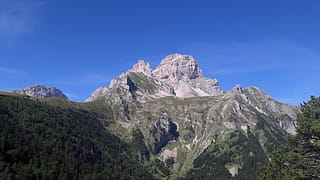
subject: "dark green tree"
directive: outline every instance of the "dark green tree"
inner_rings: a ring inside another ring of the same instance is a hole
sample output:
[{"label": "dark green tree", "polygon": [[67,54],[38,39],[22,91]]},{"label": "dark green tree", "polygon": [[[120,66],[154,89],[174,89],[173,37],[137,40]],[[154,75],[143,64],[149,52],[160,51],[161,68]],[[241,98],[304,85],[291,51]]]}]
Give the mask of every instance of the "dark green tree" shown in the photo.
[{"label": "dark green tree", "polygon": [[296,179],[307,180],[320,179],[320,97],[311,96],[310,100],[301,104],[301,114],[298,115],[297,122],[297,134],[293,136],[288,136],[288,143],[285,145],[273,151],[269,161],[260,169],[259,176],[260,179],[275,179],[273,180],[282,179]]}]

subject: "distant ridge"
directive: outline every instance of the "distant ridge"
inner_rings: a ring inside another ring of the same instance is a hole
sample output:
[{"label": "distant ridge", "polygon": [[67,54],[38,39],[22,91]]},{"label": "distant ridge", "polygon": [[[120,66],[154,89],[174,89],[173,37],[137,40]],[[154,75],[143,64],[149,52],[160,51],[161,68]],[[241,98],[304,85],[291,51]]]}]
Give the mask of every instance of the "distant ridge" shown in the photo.
[{"label": "distant ridge", "polygon": [[21,94],[33,97],[40,98],[50,98],[55,97],[64,99],[68,99],[66,95],[60,90],[55,87],[47,87],[43,85],[36,85],[32,86],[20,89],[9,91],[13,93]]}]

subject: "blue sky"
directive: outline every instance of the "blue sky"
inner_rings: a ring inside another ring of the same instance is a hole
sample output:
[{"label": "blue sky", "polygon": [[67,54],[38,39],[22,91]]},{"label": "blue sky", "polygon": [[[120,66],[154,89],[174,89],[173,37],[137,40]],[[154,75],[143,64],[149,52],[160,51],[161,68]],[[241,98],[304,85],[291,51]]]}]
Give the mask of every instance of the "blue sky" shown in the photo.
[{"label": "blue sky", "polygon": [[172,53],[191,54],[197,59],[205,76],[218,79],[222,88],[227,91],[237,84],[247,87],[253,85],[259,87],[279,101],[291,104],[297,104],[308,99],[310,95],[320,96],[320,21],[320,1],[314,0],[270,0],[266,1],[246,0],[223,1],[213,0],[194,1],[178,0],[163,0],[159,1],[145,0],[126,1],[122,0],[80,0],[76,1],[66,0],[0,0],[0,90],[7,90],[21,88],[36,84],[41,84],[58,87],[66,93],[71,100],[78,101],[84,101],[98,86],[108,86],[110,81],[128,69],[140,59],[146,59],[154,67],[167,55]]}]

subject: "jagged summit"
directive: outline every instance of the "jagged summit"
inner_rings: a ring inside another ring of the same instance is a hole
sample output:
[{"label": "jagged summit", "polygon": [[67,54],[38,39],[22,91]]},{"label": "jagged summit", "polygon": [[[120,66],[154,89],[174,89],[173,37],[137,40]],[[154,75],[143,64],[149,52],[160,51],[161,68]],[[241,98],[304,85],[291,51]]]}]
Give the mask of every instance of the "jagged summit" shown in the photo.
[{"label": "jagged summit", "polygon": [[185,79],[189,79],[188,80],[197,78],[202,76],[201,70],[199,69],[197,61],[190,55],[173,54],[165,57],[154,71],[154,74],[158,79],[162,79],[171,80],[172,82],[176,82]]},{"label": "jagged summit", "polygon": [[137,64],[133,65],[132,70],[131,68],[128,72],[142,73],[148,76],[153,76],[157,78],[158,79],[167,79],[173,81],[171,82],[176,82],[185,79],[194,79],[199,77],[203,77],[201,71],[198,66],[198,62],[190,55],[185,55],[179,54],[175,54],[169,55],[164,58],[157,67],[157,68],[153,70],[148,62],[144,60],[138,60]]},{"label": "jagged summit", "polygon": [[233,87],[231,91],[233,92],[242,93],[243,93],[243,89],[241,85],[239,84],[237,84],[237,85]]},{"label": "jagged summit", "polygon": [[[153,70],[148,62],[140,59],[131,69],[126,72],[121,74],[118,78],[112,80],[109,87],[99,87],[86,101],[91,101],[97,98],[111,93],[112,89],[121,87],[124,89],[132,89],[131,87],[138,84],[141,85],[133,89],[136,89],[135,93],[140,94],[137,99],[141,99],[149,97],[155,97],[174,96],[182,98],[204,96],[215,96],[223,94],[223,91],[219,88],[218,80],[209,78],[203,77],[201,69],[199,67],[198,63],[194,57],[190,55],[174,54],[167,56],[161,60],[160,64]],[[136,76],[132,76],[134,73],[143,75],[147,77],[143,77],[140,75]],[[135,85],[134,81],[138,81]]]},{"label": "jagged summit", "polygon": [[127,72],[142,73],[148,76],[152,76],[153,74],[153,72],[149,63],[143,60],[139,60],[138,63],[133,66],[134,67]]},{"label": "jagged summit", "polygon": [[186,98],[184,97],[207,96],[212,96],[221,95],[222,91],[219,86],[218,81],[219,80],[203,77],[201,69],[200,70],[197,60],[193,56],[189,55],[175,54],[167,56],[163,59],[159,65],[153,72],[154,76],[158,79],[170,85],[174,88],[177,97]]},{"label": "jagged summit", "polygon": [[19,94],[27,95],[32,97],[43,98],[47,98],[56,97],[64,99],[68,99],[66,95],[60,90],[54,87],[47,87],[43,85],[34,85],[34,86],[23,88],[24,89],[12,90],[11,92]]}]

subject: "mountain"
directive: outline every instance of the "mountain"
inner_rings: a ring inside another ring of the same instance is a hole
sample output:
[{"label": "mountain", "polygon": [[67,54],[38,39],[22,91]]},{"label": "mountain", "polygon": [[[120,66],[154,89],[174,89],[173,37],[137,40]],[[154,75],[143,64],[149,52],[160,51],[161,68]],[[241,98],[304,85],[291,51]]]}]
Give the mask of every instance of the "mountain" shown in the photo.
[{"label": "mountain", "polygon": [[84,104],[68,101],[61,91],[55,88],[48,88],[40,85],[7,93],[0,92],[0,176],[6,179],[19,179],[23,177],[27,179],[181,179],[241,179],[252,180],[257,179],[258,168],[267,161],[271,152],[274,148],[287,142],[285,135],[290,134],[295,134],[296,118],[299,108],[278,102],[273,99],[261,89],[255,86],[244,88],[237,84],[229,91],[222,90],[219,86],[218,80],[204,77],[196,59],[189,55],[174,54],[165,57],[156,68],[152,69],[148,62],[141,60],[130,69],[111,81],[109,87],[101,87],[94,91]]},{"label": "mountain", "polygon": [[[174,54],[168,56],[163,59],[156,69],[152,70],[149,63],[139,59],[138,63],[133,66],[133,68],[122,74],[111,82],[109,87],[100,87],[85,101],[92,101],[101,96],[105,96],[114,89],[120,88],[127,89],[132,93],[136,93],[137,98],[141,100],[150,97],[160,97],[173,96],[183,98],[189,97],[210,96],[215,96],[223,94],[223,92],[220,88],[217,80],[203,77],[201,70],[199,69],[197,61],[193,57],[189,55]],[[134,84],[130,83],[133,79],[139,79],[140,87],[137,89]]]},{"label": "mountain", "polygon": [[30,96],[32,97],[43,98],[50,98],[55,97],[64,99],[68,99],[66,95],[60,90],[54,87],[46,87],[42,85],[33,85],[35,86],[28,87],[21,89],[10,91],[14,93]]},{"label": "mountain", "polygon": [[137,160],[153,174],[160,178],[181,179],[256,179],[257,168],[267,160],[269,153],[277,146],[286,142],[284,137],[287,133],[295,134],[296,114],[300,112],[299,108],[278,102],[273,99],[258,87],[253,87],[242,88],[239,84],[229,91],[223,91],[219,86],[218,80],[204,77],[195,58],[189,55],[173,54],[164,58],[157,67],[153,70],[148,62],[141,60],[129,70],[123,73],[117,78],[111,81],[109,87],[99,87],[87,100],[87,104],[91,105],[100,116],[109,111],[111,123],[108,128],[111,132],[135,147],[140,147],[133,151]]}]

